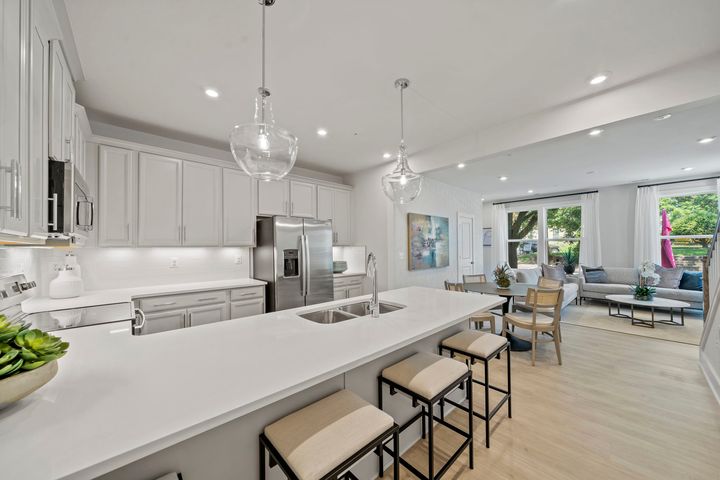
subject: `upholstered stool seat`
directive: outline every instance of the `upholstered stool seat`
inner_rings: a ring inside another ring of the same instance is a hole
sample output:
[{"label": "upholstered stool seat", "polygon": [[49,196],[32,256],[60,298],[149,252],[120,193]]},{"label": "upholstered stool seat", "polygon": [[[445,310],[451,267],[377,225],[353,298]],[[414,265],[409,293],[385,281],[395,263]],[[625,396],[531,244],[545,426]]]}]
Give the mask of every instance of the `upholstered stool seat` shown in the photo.
[{"label": "upholstered stool seat", "polygon": [[[293,413],[265,427],[264,434],[261,438],[261,449],[266,446],[279,464],[285,464],[296,478],[304,480],[317,480],[337,477],[328,475],[335,471],[348,460],[364,450],[366,454],[373,449],[378,451],[383,442],[391,439],[397,428],[392,417],[348,390],[341,390]],[[264,478],[264,456],[263,459],[261,478]]]},{"label": "upholstered stool seat", "polygon": [[[438,348],[441,355],[447,350],[453,358],[456,354],[468,357],[473,365],[477,360],[484,364],[484,377],[483,381],[473,377],[472,382],[483,386],[485,395],[484,414],[477,412],[472,413],[485,421],[486,447],[490,446],[490,421],[506,401],[508,405],[508,417],[512,419],[511,400],[511,363],[508,338],[498,335],[471,330],[465,330],[443,340]],[[502,352],[506,352],[507,360],[507,390],[490,384],[489,379],[489,362],[492,358],[499,357]],[[489,402],[489,395],[490,389],[504,394],[502,398],[491,410]],[[466,411],[466,406],[447,398],[441,404],[441,416],[444,416],[444,402]]]},{"label": "upholstered stool seat", "polygon": [[[422,420],[422,438],[428,438],[428,466],[427,475],[405,459],[399,457],[399,462],[417,477],[424,480],[441,478],[467,447],[469,458],[469,466],[472,470],[474,463],[473,438],[472,382],[470,369],[465,363],[435,354],[421,352],[413,355],[383,370],[378,379],[378,401],[381,409],[383,405],[383,383],[389,386],[391,396],[399,391],[411,397],[414,407],[421,406],[421,411],[399,428],[401,432],[418,420]],[[458,388],[464,388],[466,392],[468,419],[467,430],[463,430],[435,415],[434,408],[443,402],[446,396]],[[435,469],[433,423],[439,423],[461,436],[463,440],[459,447],[439,469]],[[394,455],[398,452],[384,449]],[[426,420],[429,424],[426,428]]]}]

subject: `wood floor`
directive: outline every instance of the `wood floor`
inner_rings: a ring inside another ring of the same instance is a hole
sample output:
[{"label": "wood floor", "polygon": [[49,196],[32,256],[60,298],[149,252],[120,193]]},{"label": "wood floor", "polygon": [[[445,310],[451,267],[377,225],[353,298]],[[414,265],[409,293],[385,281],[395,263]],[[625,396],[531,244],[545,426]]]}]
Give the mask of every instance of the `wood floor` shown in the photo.
[{"label": "wood floor", "polygon": [[[506,418],[506,408],[497,414],[492,424],[491,449],[485,449],[483,422],[475,419],[475,469],[467,469],[468,454],[463,454],[443,478],[452,479],[588,479],[681,479],[720,480],[720,409],[698,367],[698,350],[695,346],[566,324],[563,328],[563,365],[558,367],[552,343],[540,347],[536,367],[531,367],[529,352],[513,352],[513,419]],[[459,444],[458,436],[444,427],[436,427],[436,465],[446,460]],[[426,444],[422,441],[405,453],[406,458],[425,470],[427,463]],[[505,386],[505,361],[491,361],[491,380]],[[456,410],[448,417],[464,429],[466,417]],[[483,409],[482,387],[475,385],[475,408]],[[415,478],[403,469],[401,479]],[[481,365],[477,365],[476,373],[482,375]],[[393,478],[390,470],[384,478]]]}]

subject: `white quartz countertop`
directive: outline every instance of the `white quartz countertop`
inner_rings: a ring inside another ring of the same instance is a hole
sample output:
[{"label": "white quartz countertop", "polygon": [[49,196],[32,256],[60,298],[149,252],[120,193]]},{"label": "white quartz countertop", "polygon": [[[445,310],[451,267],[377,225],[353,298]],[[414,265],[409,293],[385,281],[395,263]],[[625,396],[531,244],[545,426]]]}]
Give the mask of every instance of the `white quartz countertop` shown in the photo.
[{"label": "white quartz countertop", "polygon": [[78,297],[63,299],[54,299],[47,297],[34,297],[22,302],[22,310],[27,314],[45,311],[79,308],[116,303],[128,302],[135,298],[139,298],[158,295],[175,294],[214,290],[259,286],[265,285],[266,282],[249,278],[232,279],[186,283],[151,285],[126,288],[88,291]]},{"label": "white quartz countertop", "polygon": [[356,298],[144,336],[132,336],[121,324],[101,325],[64,331],[61,336],[71,344],[67,355],[59,361],[59,373],[54,380],[23,400],[0,411],[0,458],[2,477],[27,480],[90,479],[247,414],[461,322],[475,312],[495,307],[506,301],[498,296],[459,293],[416,286],[380,293],[381,300],[402,304],[408,307],[376,318],[361,317],[330,325],[313,323],[300,317],[296,313],[355,302]]}]

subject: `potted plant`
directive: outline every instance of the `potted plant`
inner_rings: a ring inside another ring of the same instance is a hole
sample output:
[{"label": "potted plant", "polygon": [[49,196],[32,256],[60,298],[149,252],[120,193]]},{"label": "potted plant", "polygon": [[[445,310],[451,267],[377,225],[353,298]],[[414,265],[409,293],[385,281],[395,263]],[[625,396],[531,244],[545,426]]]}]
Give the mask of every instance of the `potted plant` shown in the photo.
[{"label": "potted plant", "polygon": [[507,264],[498,265],[493,272],[493,277],[497,287],[502,289],[509,288],[510,284],[511,284],[512,272]]},{"label": "potted plant", "polygon": [[561,251],[561,256],[564,266],[564,270],[566,274],[574,274],[576,266],[579,260],[579,249],[575,246],[569,246]]},{"label": "potted plant", "polygon": [[52,379],[57,372],[57,360],[65,354],[68,348],[69,344],[54,336],[37,329],[30,329],[28,324],[8,320],[4,315],[0,315],[0,409],[28,395]]},{"label": "potted plant", "polygon": [[645,261],[639,266],[640,280],[639,284],[631,287],[635,299],[643,301],[653,301],[656,291],[655,287],[653,285],[660,279],[659,275],[655,273],[655,266],[653,262]]}]

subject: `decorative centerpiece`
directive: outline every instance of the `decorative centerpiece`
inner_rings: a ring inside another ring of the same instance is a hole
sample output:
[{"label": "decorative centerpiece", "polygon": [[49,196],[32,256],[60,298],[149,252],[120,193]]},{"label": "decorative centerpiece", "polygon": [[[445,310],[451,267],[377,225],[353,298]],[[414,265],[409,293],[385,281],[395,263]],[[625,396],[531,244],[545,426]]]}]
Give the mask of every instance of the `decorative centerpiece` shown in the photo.
[{"label": "decorative centerpiece", "polygon": [[4,315],[0,315],[0,409],[25,397],[51,380],[56,374],[58,369],[56,360],[63,356],[70,345],[59,338],[36,329],[29,329],[29,325],[22,322],[9,321]]},{"label": "decorative centerpiece", "polygon": [[645,261],[639,266],[640,276],[640,280],[639,284],[631,287],[633,291],[634,299],[642,301],[653,301],[656,291],[655,287],[653,285],[660,279],[659,275],[655,273],[655,266],[653,262]]},{"label": "decorative centerpiece", "polygon": [[506,289],[510,287],[512,275],[512,272],[507,264],[503,264],[496,267],[493,273],[493,278],[498,288],[502,289]]},{"label": "decorative centerpiece", "polygon": [[579,260],[579,252],[577,247],[568,246],[568,247],[561,251],[561,256],[564,266],[564,270],[566,274],[572,274],[575,272],[576,266]]}]

